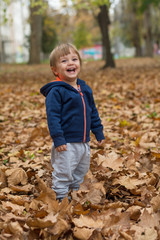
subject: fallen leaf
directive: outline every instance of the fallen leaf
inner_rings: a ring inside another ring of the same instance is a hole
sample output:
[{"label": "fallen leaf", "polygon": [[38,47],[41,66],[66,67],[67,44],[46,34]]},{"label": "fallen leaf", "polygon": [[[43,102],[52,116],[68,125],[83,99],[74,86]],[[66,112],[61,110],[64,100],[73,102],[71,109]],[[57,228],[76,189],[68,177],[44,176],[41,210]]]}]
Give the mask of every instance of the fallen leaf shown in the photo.
[{"label": "fallen leaf", "polygon": [[80,218],[73,218],[73,223],[78,227],[84,227],[96,229],[102,229],[104,225],[103,221],[99,219],[95,220],[92,218],[88,216],[81,215]]},{"label": "fallen leaf", "polygon": [[8,183],[9,187],[11,185],[16,185],[20,184],[24,185],[27,184],[28,180],[28,178],[26,173],[22,168],[19,168],[15,169],[9,169],[5,171],[5,174],[7,178]]},{"label": "fallen leaf", "polygon": [[91,236],[94,230],[95,229],[90,229],[85,227],[81,228],[75,227],[73,233],[75,238],[82,240],[88,240]]}]

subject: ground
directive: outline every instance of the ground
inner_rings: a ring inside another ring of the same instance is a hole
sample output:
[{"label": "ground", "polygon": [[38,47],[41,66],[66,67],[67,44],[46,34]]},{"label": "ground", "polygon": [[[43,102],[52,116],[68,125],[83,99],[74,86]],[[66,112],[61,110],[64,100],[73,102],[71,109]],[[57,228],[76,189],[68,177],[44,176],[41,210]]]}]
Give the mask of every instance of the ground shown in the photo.
[{"label": "ground", "polygon": [[83,62],[81,77],[92,87],[96,104],[104,126],[105,142],[104,146],[98,147],[94,137],[91,133],[91,167],[79,191],[71,193],[72,197],[71,204],[66,197],[60,204],[55,199],[55,194],[51,187],[51,176],[52,170],[50,162],[50,151],[52,142],[48,132],[45,108],[45,100],[39,91],[42,86],[54,78],[48,65],[2,65],[0,69],[0,92],[1,96],[0,109],[0,164],[0,239],[28,239],[66,239],[99,240],[104,239],[119,240],[123,239],[130,240],[160,240],[160,107],[160,59],[140,59],[134,59],[116,60],[116,69],[108,69],[102,70],[103,62]]}]

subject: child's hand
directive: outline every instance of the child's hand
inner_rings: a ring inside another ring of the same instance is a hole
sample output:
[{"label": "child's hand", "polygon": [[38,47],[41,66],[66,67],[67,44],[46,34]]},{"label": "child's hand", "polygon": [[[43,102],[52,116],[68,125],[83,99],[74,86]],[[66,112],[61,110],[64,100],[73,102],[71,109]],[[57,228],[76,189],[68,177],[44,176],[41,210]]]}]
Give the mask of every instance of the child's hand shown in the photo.
[{"label": "child's hand", "polygon": [[105,141],[104,139],[99,141],[98,140],[98,145],[103,145]]},{"label": "child's hand", "polygon": [[58,146],[56,149],[58,152],[67,151],[67,145],[60,145],[62,146]]}]

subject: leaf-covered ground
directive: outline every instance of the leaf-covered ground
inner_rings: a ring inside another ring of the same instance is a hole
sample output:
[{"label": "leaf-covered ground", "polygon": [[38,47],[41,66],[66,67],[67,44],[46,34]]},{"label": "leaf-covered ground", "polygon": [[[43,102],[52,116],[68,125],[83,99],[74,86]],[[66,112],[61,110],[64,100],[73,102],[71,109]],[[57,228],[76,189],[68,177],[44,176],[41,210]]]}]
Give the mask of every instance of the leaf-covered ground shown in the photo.
[{"label": "leaf-covered ground", "polygon": [[0,92],[1,96],[0,107],[0,227],[0,240],[8,239],[17,240],[43,239],[50,240],[64,239],[99,240],[105,239],[116,240],[160,240],[160,115],[160,61],[155,59],[128,59],[126,60],[118,60],[116,69],[99,70],[103,66],[103,62],[96,62],[84,63],[81,77],[92,87],[96,103],[103,123],[106,140],[104,146],[97,147],[95,139],[91,134],[91,167],[79,191],[71,193],[72,197],[71,204],[66,197],[60,204],[55,199],[55,194],[51,187],[51,176],[52,170],[50,162],[51,139],[48,132],[46,118],[44,97],[39,93],[39,89],[53,78],[48,65],[27,66],[3,65],[0,70]]}]

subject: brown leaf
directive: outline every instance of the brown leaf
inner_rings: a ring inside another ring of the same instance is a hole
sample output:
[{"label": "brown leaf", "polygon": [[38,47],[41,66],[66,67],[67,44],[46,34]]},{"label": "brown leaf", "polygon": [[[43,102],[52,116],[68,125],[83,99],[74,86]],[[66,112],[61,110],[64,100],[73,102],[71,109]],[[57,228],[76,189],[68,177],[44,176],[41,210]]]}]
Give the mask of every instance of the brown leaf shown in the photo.
[{"label": "brown leaf", "polygon": [[5,174],[7,177],[9,187],[11,185],[16,185],[20,184],[24,185],[27,184],[28,180],[28,178],[26,172],[21,168],[18,168],[14,169],[9,169],[5,171]]},{"label": "brown leaf", "polygon": [[139,226],[143,227],[145,229],[149,228],[153,228],[157,226],[159,226],[159,221],[155,218],[153,217],[155,216],[151,216],[153,215],[149,213],[148,210],[144,209],[144,210],[141,217],[140,218]]},{"label": "brown leaf", "polygon": [[157,235],[158,237],[157,231],[153,228],[149,228],[149,227],[144,230],[143,228],[138,228],[137,226],[133,226],[132,229],[135,230],[135,239],[140,240],[157,240]]},{"label": "brown leaf", "polygon": [[4,172],[0,169],[0,189],[6,187],[7,185],[7,179]]},{"label": "brown leaf", "polygon": [[113,185],[118,184],[119,184],[126,187],[128,189],[132,189],[130,190],[137,188],[137,186],[144,184],[146,181],[142,179],[142,180],[137,179],[139,178],[126,176],[122,176],[118,179],[114,179],[113,184]]},{"label": "brown leaf", "polygon": [[10,185],[10,188],[15,192],[22,192],[26,193],[31,192],[34,187],[34,185],[28,184],[24,186],[16,186]]},{"label": "brown leaf", "polygon": [[42,219],[38,218],[32,219],[34,218],[28,218],[26,222],[29,227],[36,227],[40,228],[44,229],[42,228],[52,227],[57,221],[57,214],[55,215],[53,215],[52,211],[51,213],[47,215],[47,216]]},{"label": "brown leaf", "polygon": [[83,228],[75,227],[73,233],[75,238],[82,240],[88,240],[91,236],[94,230],[95,229],[92,229],[84,227]]},{"label": "brown leaf", "polygon": [[78,204],[74,206],[73,211],[74,214],[81,215],[81,214],[84,215],[88,214],[90,212],[89,208],[88,210],[84,210],[81,204],[79,202]]},{"label": "brown leaf", "polygon": [[22,214],[25,208],[26,207],[15,204],[12,203],[7,201],[8,202],[2,202],[2,205],[3,209],[9,210],[17,215],[20,214]]},{"label": "brown leaf", "polygon": [[48,210],[49,212],[52,211],[57,214],[59,207],[58,201],[56,201],[56,196],[55,192],[44,183],[42,179],[40,179],[37,175],[38,186],[39,184],[39,189],[41,190],[40,194],[37,199],[38,201],[42,201],[44,203],[48,205]]},{"label": "brown leaf", "polygon": [[9,199],[10,199],[12,203],[17,204],[21,206],[24,206],[25,204],[28,200],[27,198],[23,196],[24,197],[20,196],[10,196]]},{"label": "brown leaf", "polygon": [[137,206],[132,206],[128,208],[127,211],[128,212],[130,213],[130,219],[137,221],[139,218],[141,214],[141,207]]},{"label": "brown leaf", "polygon": [[12,235],[18,235],[18,236],[23,234],[23,229],[18,222],[10,222],[8,225],[8,227],[11,232],[12,233],[14,234]]},{"label": "brown leaf", "polygon": [[120,170],[120,169],[123,165],[123,161],[125,161],[121,158],[120,158],[118,154],[112,151],[112,152],[109,153],[105,156],[98,154],[98,158],[97,161],[98,165],[102,164],[103,167],[107,167],[117,171]]},{"label": "brown leaf", "polygon": [[70,228],[70,224],[67,224],[69,223],[65,220],[61,218],[59,218],[55,225],[51,228],[50,227],[49,232],[53,234],[53,235],[58,237],[62,234],[60,233],[64,233],[67,232]]},{"label": "brown leaf", "polygon": [[125,232],[120,230],[119,231],[120,235],[126,240],[133,240],[132,236],[131,236]]},{"label": "brown leaf", "polygon": [[158,196],[153,197],[151,201],[152,207],[153,205],[153,210],[156,212],[160,210],[160,195],[156,195]]},{"label": "brown leaf", "polygon": [[84,227],[96,229],[99,228],[97,229],[102,229],[104,225],[103,221],[99,219],[94,220],[94,219],[88,216],[81,215],[80,218],[73,218],[73,223],[78,227]]}]

